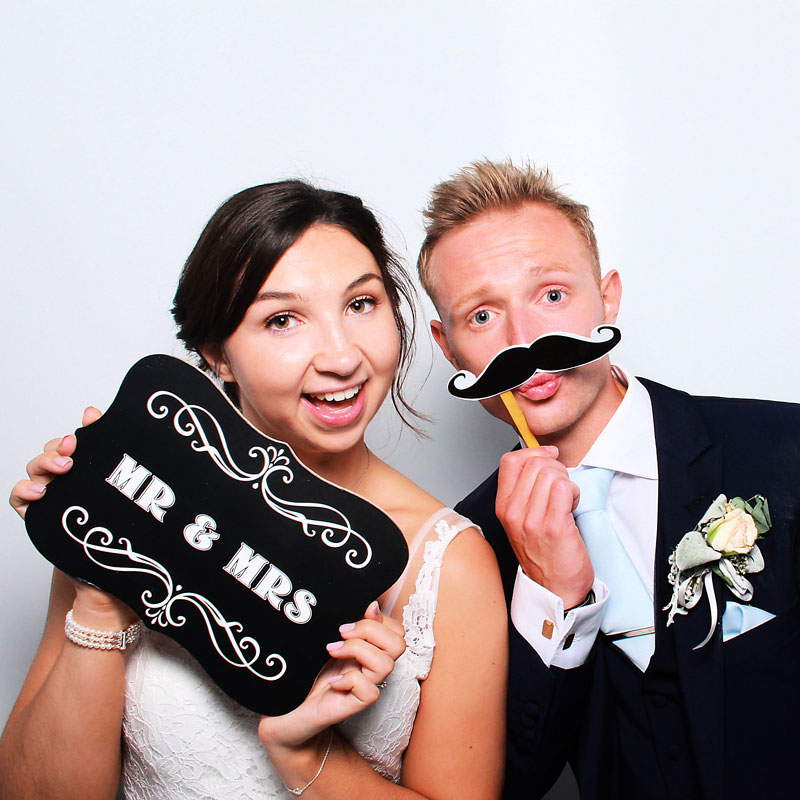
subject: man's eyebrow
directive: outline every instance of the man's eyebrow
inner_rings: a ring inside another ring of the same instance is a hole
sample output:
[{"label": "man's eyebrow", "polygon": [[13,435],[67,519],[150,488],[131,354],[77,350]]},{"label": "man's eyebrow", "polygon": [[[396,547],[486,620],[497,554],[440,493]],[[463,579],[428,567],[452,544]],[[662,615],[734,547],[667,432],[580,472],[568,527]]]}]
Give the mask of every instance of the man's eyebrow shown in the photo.
[{"label": "man's eyebrow", "polygon": [[[492,293],[495,288],[495,284],[491,283],[486,283],[458,297],[451,307],[457,311],[469,306],[478,300]],[[536,265],[525,268],[524,275],[526,279],[539,279],[543,276],[553,274],[566,273],[571,274],[575,271],[568,266],[534,266]]]}]

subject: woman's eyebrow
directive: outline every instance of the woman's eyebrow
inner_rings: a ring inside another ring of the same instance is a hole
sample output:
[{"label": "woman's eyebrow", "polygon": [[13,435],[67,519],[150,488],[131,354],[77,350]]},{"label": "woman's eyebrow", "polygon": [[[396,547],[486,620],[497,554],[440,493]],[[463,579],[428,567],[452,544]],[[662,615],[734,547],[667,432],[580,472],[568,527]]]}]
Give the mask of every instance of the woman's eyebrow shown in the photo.
[{"label": "woman's eyebrow", "polygon": [[373,272],[369,272],[363,274],[357,278],[348,285],[347,290],[349,291],[374,279],[383,282],[383,280],[380,274]]},{"label": "woman's eyebrow", "polygon": [[264,291],[259,293],[254,300],[253,303],[255,303],[266,300],[300,300],[302,296],[293,292],[268,291]]}]

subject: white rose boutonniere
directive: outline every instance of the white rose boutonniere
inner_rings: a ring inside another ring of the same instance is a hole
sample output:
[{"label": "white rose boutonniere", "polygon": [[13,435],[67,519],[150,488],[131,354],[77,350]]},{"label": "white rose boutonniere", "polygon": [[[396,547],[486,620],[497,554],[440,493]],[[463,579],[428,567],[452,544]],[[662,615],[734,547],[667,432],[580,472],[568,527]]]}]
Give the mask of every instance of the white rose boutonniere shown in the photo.
[{"label": "white rose boutonniere", "polygon": [[713,585],[713,575],[717,575],[740,601],[749,602],[753,596],[753,586],[744,575],[763,571],[765,562],[755,541],[772,528],[767,499],[759,494],[747,501],[735,496],[729,502],[723,493],[714,501],[693,530],[684,535],[669,558],[670,569],[669,580],[674,590],[670,602],[663,610],[669,611],[667,626],[672,625],[676,615],[685,614],[699,602],[705,590],[708,594],[711,612],[711,623],[708,636],[693,649],[701,648],[711,639],[717,622],[717,608]]}]

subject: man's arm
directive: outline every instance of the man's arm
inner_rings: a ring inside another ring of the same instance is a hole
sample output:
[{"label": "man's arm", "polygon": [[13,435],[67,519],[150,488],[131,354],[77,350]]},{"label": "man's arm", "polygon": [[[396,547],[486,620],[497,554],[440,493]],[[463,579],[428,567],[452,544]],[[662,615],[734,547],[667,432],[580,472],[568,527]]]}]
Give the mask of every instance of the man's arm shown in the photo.
[{"label": "man's arm", "polygon": [[[500,471],[458,505],[457,510],[479,524],[496,553],[509,606],[514,606],[520,627],[541,628],[543,615],[553,612],[529,607],[518,584],[532,583],[530,577],[519,576],[520,560],[509,540],[515,535],[521,556],[544,550],[544,560],[559,561],[549,549],[560,550],[567,562],[582,554],[589,560],[573,522],[571,511],[575,496],[565,468],[556,461],[550,448],[543,451],[521,451],[504,456]],[[581,667],[599,629],[599,619],[589,624],[589,646],[572,670],[547,665],[555,662],[549,640],[546,654],[537,652],[536,646],[511,623],[509,648],[508,747],[505,798],[527,798],[542,796],[557,778],[575,746],[591,677],[591,660]],[[534,503],[560,499],[562,506],[558,513],[567,530],[559,533],[550,520],[539,522],[548,512],[531,507]],[[555,601],[562,619],[557,621],[562,628],[573,625],[574,619],[564,619],[565,601],[540,585],[537,591]],[[581,585],[572,592],[581,603],[592,586],[593,569],[588,576],[588,586]],[[506,519],[513,533],[508,536],[494,509]],[[510,516],[504,509],[515,504],[530,508],[529,514],[512,507]],[[557,544],[542,541],[542,531]],[[585,567],[576,571],[586,581]],[[574,571],[574,564],[568,563],[564,572]],[[600,600],[606,589],[599,585]],[[511,521],[516,514],[521,521],[517,524]],[[521,541],[529,534],[533,542]]]},{"label": "man's arm", "polygon": [[566,468],[557,459],[558,452],[556,447],[539,447],[509,452],[502,457],[499,467],[495,512],[522,569],[527,577],[562,599],[565,609],[574,608],[584,601],[593,585],[594,571],[589,556],[572,515],[580,494],[577,486],[570,479]]},{"label": "man's arm", "polygon": [[585,705],[588,699],[592,658],[582,667],[566,670],[555,667],[547,668],[525,639],[511,625],[509,632],[509,683],[508,687],[507,748],[504,800],[531,800],[542,797],[558,778],[576,748]]}]

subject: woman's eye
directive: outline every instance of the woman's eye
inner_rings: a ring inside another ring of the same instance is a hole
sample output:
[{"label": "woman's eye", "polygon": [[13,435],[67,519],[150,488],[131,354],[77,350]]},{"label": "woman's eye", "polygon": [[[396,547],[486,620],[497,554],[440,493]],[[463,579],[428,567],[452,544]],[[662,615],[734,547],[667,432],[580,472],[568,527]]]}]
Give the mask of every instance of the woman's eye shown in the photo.
[{"label": "woman's eye", "polygon": [[373,298],[367,297],[361,297],[355,299],[350,302],[349,307],[350,311],[355,314],[363,314],[375,308],[376,302]]},{"label": "woman's eye", "polygon": [[484,325],[490,321],[491,315],[489,311],[484,309],[478,311],[474,314],[472,318],[475,323],[479,325]]},{"label": "woman's eye", "polygon": [[286,330],[297,324],[297,320],[289,314],[285,313],[273,315],[265,322],[265,327],[277,330]]},{"label": "woman's eye", "polygon": [[564,296],[564,292],[560,290],[550,290],[546,293],[545,297],[548,303],[557,303],[561,301]]}]

